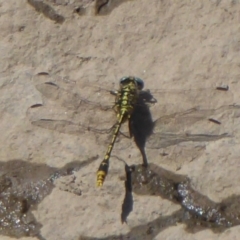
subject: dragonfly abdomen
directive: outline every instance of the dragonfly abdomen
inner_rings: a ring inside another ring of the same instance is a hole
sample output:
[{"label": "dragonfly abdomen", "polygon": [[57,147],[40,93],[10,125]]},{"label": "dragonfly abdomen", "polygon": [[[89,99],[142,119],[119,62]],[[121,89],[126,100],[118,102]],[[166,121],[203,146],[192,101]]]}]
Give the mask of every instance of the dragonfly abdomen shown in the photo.
[{"label": "dragonfly abdomen", "polygon": [[115,126],[114,132],[113,135],[111,142],[108,146],[108,148],[105,154],[104,158],[99,167],[97,174],[97,186],[102,186],[106,176],[108,172],[109,165],[109,161],[111,154],[112,151],[117,138],[119,132],[122,124],[123,118],[124,117],[122,114],[121,116],[119,119],[119,120]]}]

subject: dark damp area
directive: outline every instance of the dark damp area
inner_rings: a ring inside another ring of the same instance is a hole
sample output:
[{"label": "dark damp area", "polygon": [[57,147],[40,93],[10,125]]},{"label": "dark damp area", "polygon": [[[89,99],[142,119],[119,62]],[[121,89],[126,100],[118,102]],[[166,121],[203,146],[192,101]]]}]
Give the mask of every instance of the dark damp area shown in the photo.
[{"label": "dark damp area", "polygon": [[36,0],[27,0],[27,1],[37,12],[41,13],[47,18],[51,20],[56,22],[57,23],[62,24],[65,20],[65,18],[56,12],[51,6],[47,4],[42,1]]},{"label": "dark damp area", "polygon": [[203,195],[192,188],[190,179],[186,176],[178,175],[153,164],[149,164],[148,168],[140,165],[129,167],[126,164],[126,177],[125,186],[126,192],[122,207],[122,222],[127,222],[127,217],[133,209],[133,204],[132,192],[139,195],[158,196],[180,205],[181,209],[172,213],[171,215],[164,216],[160,216],[156,219],[150,222],[134,227],[126,235],[113,235],[103,238],[94,238],[82,236],[78,239],[84,240],[97,239],[105,240],[116,239],[128,239],[151,240],[168,227],[174,226],[178,223],[184,223],[186,226],[186,230],[192,234],[205,229],[210,229],[215,233],[220,233],[229,228],[240,224],[240,205],[239,207],[240,196],[236,195],[231,196],[218,203],[211,200],[206,196]]},{"label": "dark damp area", "polygon": [[[240,196],[236,195],[230,196],[219,203],[215,202],[193,189],[191,185],[191,181],[185,176],[176,174],[166,170],[153,164],[149,164],[147,168],[140,165],[132,167],[126,166],[125,197],[122,207],[121,219],[123,223],[127,222],[127,218],[133,209],[133,203],[132,192],[140,195],[159,196],[180,205],[181,209],[167,216],[160,216],[156,219],[150,222],[134,227],[125,235],[112,235],[105,238],[91,238],[82,236],[78,239],[152,239],[165,229],[178,223],[184,223],[188,232],[194,233],[203,229],[209,228],[216,233],[222,232],[226,229],[240,224],[240,208],[239,206]],[[51,192],[54,187],[54,181],[60,177],[70,175],[97,159],[97,156],[81,163],[75,162],[68,164],[61,169],[53,168],[43,164],[35,164],[20,160],[11,160],[7,162],[0,162],[0,214],[1,218],[0,227],[0,234],[19,238],[25,236],[34,236],[41,240],[44,240],[40,233],[42,225],[36,221],[31,211]],[[81,196],[81,192],[73,192]]]},{"label": "dark damp area", "polygon": [[[82,162],[72,162],[60,169],[50,167],[44,164],[36,164],[20,160],[11,160],[4,162],[0,162],[0,235],[4,235],[19,238],[25,236],[34,236],[41,240],[45,240],[40,234],[41,224],[37,222],[32,213],[32,210],[36,208],[39,203],[48,195],[49,195],[54,187],[54,180],[62,176],[72,175],[74,171],[78,171],[83,167],[98,159],[94,157]],[[79,195],[82,193],[73,192]]]},{"label": "dark damp area", "polygon": [[[240,224],[240,208],[239,204],[240,196],[234,195],[229,197],[218,203],[211,200],[206,196],[205,196],[193,189],[190,179],[187,178],[187,176],[179,175],[173,173],[151,163],[148,168],[143,167],[140,165],[135,166],[131,173],[132,189],[133,192],[139,195],[160,196],[173,202],[180,205],[182,209],[167,217],[169,223],[165,222],[164,225],[172,225],[178,223],[178,222],[186,224],[186,230],[192,233],[205,228],[209,228],[213,230],[213,232],[218,233],[223,231],[227,228],[235,226]],[[161,230],[159,223],[162,223],[163,216],[146,225],[152,229],[151,234],[158,234]]]}]

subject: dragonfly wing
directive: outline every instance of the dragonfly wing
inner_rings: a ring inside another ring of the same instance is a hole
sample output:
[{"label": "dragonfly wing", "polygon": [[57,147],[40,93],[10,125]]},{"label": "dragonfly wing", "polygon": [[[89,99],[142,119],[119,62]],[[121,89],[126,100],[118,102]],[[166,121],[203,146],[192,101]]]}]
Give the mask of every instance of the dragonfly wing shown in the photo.
[{"label": "dragonfly wing", "polygon": [[155,133],[157,134],[153,134],[148,140],[146,146],[147,147],[151,149],[155,149],[164,148],[171,146],[176,145],[182,142],[202,142],[215,141],[223,138],[230,137],[230,135],[225,133],[225,134],[216,135],[206,134],[185,134],[187,135],[181,134],[163,134]]},{"label": "dragonfly wing", "polygon": [[155,90],[151,91],[151,94],[157,102],[155,105],[157,109],[162,109],[168,114],[173,113],[177,111],[182,111],[185,109],[191,108],[194,106],[200,106],[204,108],[216,108],[224,104],[231,104],[235,101],[233,95],[231,91],[220,91],[213,87],[207,88],[203,88],[195,86],[194,89],[185,90],[183,89],[167,89]]},{"label": "dragonfly wing", "polygon": [[111,133],[111,128],[98,128],[93,124],[97,124],[93,121],[89,120],[85,117],[81,117],[78,112],[72,111],[64,108],[56,107],[52,105],[45,106],[41,104],[36,104],[28,108],[27,113],[27,117],[33,125],[47,129],[54,130],[62,133],[73,134],[77,135],[84,132],[89,131],[100,133]]},{"label": "dragonfly wing", "polygon": [[[93,131],[101,133],[109,133],[116,117],[114,112],[111,107],[105,108],[99,103],[90,101],[81,95],[75,92],[76,86],[73,82],[69,82],[59,78],[55,79],[46,73],[41,73],[36,75],[34,79],[39,83],[35,87],[41,94],[43,98],[43,103],[37,103],[28,108],[27,113],[27,118],[31,121],[33,125],[48,129],[56,130],[63,133],[78,134],[84,131]],[[84,92],[84,90],[79,88],[80,92]],[[61,87],[57,84],[57,83],[61,83]],[[56,81],[54,83],[50,80]],[[112,111],[105,111],[110,109]]]},{"label": "dragonfly wing", "polygon": [[[203,109],[195,108],[182,112],[180,112],[164,116],[155,121],[154,133],[148,138],[147,142],[146,147],[151,148],[164,148],[170,146],[175,145],[181,142],[185,142],[190,141],[195,142],[212,141],[220,139],[225,137],[229,137],[231,133],[227,134],[222,132],[227,130],[231,131],[231,129],[221,128],[221,122],[228,121],[228,116],[233,116],[238,117],[240,113],[240,109],[239,106],[235,106],[223,106],[217,109]],[[213,118],[218,119],[220,124],[216,124],[209,120]]]},{"label": "dragonfly wing", "polygon": [[208,109],[204,109],[202,110],[198,108],[193,108],[183,112],[179,112],[168,115],[166,115],[156,120],[154,125],[154,132],[163,133],[184,133],[189,126],[191,126],[199,121],[203,120],[207,120],[208,116],[211,116],[214,112],[215,110]]},{"label": "dragonfly wing", "polygon": [[[99,100],[103,100],[96,94],[96,88],[92,87],[87,84],[83,84],[77,92],[78,85],[74,82],[69,80],[65,80],[59,77],[53,77],[48,74],[40,74],[35,75],[34,80],[39,84],[36,84],[36,88],[41,94],[45,100],[54,101],[57,105],[68,108],[73,109],[78,109],[79,107],[84,108],[84,107],[89,109],[100,108],[103,110],[107,110],[112,109],[112,105],[101,105]],[[88,101],[89,95],[90,93],[93,97],[97,98],[97,101]]]},{"label": "dragonfly wing", "polygon": [[32,121],[32,125],[47,129],[57,131],[63,133],[78,135],[82,133],[87,130],[82,126],[77,125],[70,121],[62,120],[43,119],[38,119],[40,120]]},{"label": "dragonfly wing", "polygon": [[76,108],[79,106],[81,99],[77,94],[73,94],[66,91],[62,89],[56,84],[52,82],[47,82],[40,84],[36,85],[36,88],[45,98],[56,101],[58,104],[65,107]]},{"label": "dragonfly wing", "polygon": [[69,111],[67,112],[62,109],[58,109],[53,106],[49,107],[50,106],[46,107],[45,106],[41,104],[37,104],[32,106],[27,110],[27,117],[31,123],[32,125],[51,130],[54,130],[62,133],[73,134],[77,134],[82,133],[82,132],[87,130],[87,126],[81,125],[78,124],[71,121],[71,114]]}]

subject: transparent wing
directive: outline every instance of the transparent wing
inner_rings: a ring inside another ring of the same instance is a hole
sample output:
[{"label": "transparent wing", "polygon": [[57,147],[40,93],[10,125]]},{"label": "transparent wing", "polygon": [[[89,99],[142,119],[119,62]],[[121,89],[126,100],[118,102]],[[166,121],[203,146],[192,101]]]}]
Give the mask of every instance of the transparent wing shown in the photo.
[{"label": "transparent wing", "polygon": [[[70,134],[79,134],[86,131],[94,131],[100,133],[107,133],[111,132],[111,128],[116,120],[115,112],[112,109],[114,101],[113,96],[105,91],[101,91],[99,95],[99,90],[86,84],[82,84],[79,90],[75,83],[59,78],[54,78],[46,73],[40,73],[35,76],[34,81],[37,82],[36,89],[40,92],[43,99],[43,103],[37,103],[31,106],[27,111],[27,116],[33,125],[44,128]],[[96,101],[90,101],[87,97],[92,97]],[[100,104],[101,100],[104,104]]]},{"label": "transparent wing", "polygon": [[223,106],[216,109],[207,109],[193,108],[186,111],[174,113],[175,114],[166,115],[158,119],[154,123],[154,133],[148,138],[146,146],[149,148],[164,148],[170,146],[175,145],[181,142],[185,142],[190,141],[195,142],[210,141],[214,141],[222,138],[229,137],[233,134],[226,121],[228,121],[228,116],[234,116],[238,117],[240,113],[240,107],[236,105],[231,105],[229,106]]},{"label": "transparent wing", "polygon": [[181,111],[192,108],[196,106],[200,106],[204,108],[210,109],[219,107],[223,105],[229,105],[234,103],[234,97],[231,91],[227,87],[225,91],[218,87],[214,87],[212,86],[207,88],[205,87],[199,87],[195,86],[194,88],[190,89],[154,89],[150,91],[155,100],[156,98],[158,109],[162,111],[158,113],[162,116],[162,112],[168,114]]}]

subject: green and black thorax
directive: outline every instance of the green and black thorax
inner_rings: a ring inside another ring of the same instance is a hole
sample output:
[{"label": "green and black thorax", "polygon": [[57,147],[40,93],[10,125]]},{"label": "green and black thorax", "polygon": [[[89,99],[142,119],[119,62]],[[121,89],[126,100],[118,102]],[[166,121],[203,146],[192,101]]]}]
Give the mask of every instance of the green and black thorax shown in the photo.
[{"label": "green and black thorax", "polygon": [[140,78],[133,77],[129,76],[131,77],[123,77],[120,81],[120,88],[117,92],[116,98],[115,100],[115,104],[114,108],[117,113],[117,117],[120,122],[123,123],[129,119],[133,111],[138,99],[139,93],[139,91],[141,91],[143,87],[143,82]]}]

